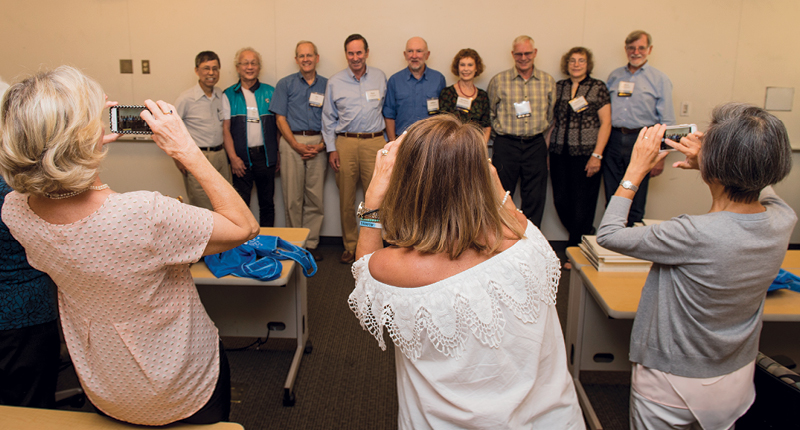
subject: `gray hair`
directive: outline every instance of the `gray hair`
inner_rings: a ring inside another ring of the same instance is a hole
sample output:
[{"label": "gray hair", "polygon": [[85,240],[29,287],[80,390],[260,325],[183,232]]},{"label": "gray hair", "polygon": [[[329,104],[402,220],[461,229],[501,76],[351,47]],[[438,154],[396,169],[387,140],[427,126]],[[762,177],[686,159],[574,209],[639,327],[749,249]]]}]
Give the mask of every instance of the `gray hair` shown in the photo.
[{"label": "gray hair", "polygon": [[650,34],[645,31],[641,30],[635,30],[628,35],[625,40],[625,45],[631,44],[638,40],[644,35],[647,39],[647,47],[650,47],[652,44],[652,38]]},{"label": "gray hair", "polygon": [[310,44],[313,48],[314,54],[319,56],[317,47],[313,42],[305,40],[301,40],[296,44],[295,53],[296,58],[297,56],[297,51],[299,47],[300,46],[304,44]]},{"label": "gray hair", "polygon": [[245,47],[238,50],[235,55],[234,62],[234,68],[238,68],[239,62],[241,55],[245,52],[253,52],[257,58],[260,66],[264,64],[263,63],[262,58],[259,52],[254,49],[250,47]]},{"label": "gray hair", "polygon": [[788,134],[784,125],[778,118],[759,107],[741,103],[728,103],[714,108],[710,126],[704,137],[700,158],[700,169],[703,180],[707,183],[717,182],[723,186],[730,199],[737,202],[749,203],[757,200],[762,189],[780,181],[788,175],[791,169],[791,148]]},{"label": "gray hair", "polygon": [[535,47],[534,39],[529,36],[525,35],[522,35],[515,38],[512,44],[512,52],[516,45],[522,43],[529,42],[534,49]]}]

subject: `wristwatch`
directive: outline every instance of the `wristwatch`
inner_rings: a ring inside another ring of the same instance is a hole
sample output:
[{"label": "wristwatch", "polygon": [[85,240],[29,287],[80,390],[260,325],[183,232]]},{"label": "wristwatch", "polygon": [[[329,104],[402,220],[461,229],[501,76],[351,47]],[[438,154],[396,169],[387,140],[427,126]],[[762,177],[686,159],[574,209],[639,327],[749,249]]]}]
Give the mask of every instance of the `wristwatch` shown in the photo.
[{"label": "wristwatch", "polygon": [[366,208],[363,201],[359,205],[357,212],[357,218],[362,219],[366,219],[376,221],[380,220],[378,213],[379,209],[372,209]]},{"label": "wristwatch", "polygon": [[634,185],[630,180],[623,180],[620,182],[620,186],[621,186],[625,189],[630,190],[634,192],[638,191],[638,186]]}]

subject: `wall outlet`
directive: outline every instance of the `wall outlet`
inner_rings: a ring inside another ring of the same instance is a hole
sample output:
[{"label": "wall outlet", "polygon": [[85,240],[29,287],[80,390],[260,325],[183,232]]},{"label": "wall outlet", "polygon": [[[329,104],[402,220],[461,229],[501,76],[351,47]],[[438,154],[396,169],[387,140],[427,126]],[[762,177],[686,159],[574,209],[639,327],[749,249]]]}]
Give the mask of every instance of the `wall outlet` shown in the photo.
[{"label": "wall outlet", "polygon": [[680,116],[685,117],[685,116],[689,116],[691,113],[691,103],[689,102],[682,102],[681,105],[680,112]]},{"label": "wall outlet", "polygon": [[149,60],[142,60],[142,73],[145,74],[150,74],[150,65]]}]

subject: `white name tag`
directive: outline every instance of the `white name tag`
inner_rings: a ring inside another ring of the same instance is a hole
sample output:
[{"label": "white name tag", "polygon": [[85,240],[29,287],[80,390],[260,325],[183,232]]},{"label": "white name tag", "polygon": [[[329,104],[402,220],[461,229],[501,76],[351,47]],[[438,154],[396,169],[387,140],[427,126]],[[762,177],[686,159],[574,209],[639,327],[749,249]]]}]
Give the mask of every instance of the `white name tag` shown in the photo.
[{"label": "white name tag", "polygon": [[256,123],[260,122],[260,119],[257,107],[252,107],[248,106],[247,109],[247,122],[251,122]]},{"label": "white name tag", "polygon": [[621,97],[628,97],[632,95],[634,88],[635,84],[632,82],[620,81],[618,88],[618,96]]},{"label": "white name tag", "polygon": [[430,98],[432,99],[427,99],[427,109],[429,114],[434,114],[438,112],[439,110],[439,102],[438,98]]},{"label": "white name tag", "polygon": [[573,111],[577,113],[585,110],[588,108],[588,104],[584,96],[581,96],[576,98],[569,101],[570,106],[572,107]]},{"label": "white name tag", "polygon": [[309,97],[309,105],[315,107],[320,107],[323,105],[324,99],[324,95],[319,93],[313,92],[312,92]]},{"label": "white name tag", "polygon": [[530,102],[526,100],[525,101],[514,103],[514,106],[517,118],[523,118],[531,116],[531,109]]},{"label": "white name tag", "polygon": [[465,112],[469,112],[471,107],[471,104],[472,100],[468,98],[462,97],[458,97],[456,105],[457,108]]},{"label": "white name tag", "polygon": [[370,90],[366,92],[366,97],[367,101],[379,101],[380,99],[380,91],[378,90]]}]

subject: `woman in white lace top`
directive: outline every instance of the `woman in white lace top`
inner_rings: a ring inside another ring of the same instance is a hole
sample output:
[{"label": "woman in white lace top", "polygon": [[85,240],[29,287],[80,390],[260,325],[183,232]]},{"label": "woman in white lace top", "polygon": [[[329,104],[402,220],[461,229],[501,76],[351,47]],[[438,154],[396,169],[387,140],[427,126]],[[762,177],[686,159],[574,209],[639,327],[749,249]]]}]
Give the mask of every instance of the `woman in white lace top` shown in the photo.
[{"label": "woman in white lace top", "polygon": [[[353,271],[357,284],[348,301],[364,329],[373,334],[384,350],[383,331],[386,327],[395,345],[400,429],[450,428],[579,429],[585,428],[572,381],[568,373],[564,341],[554,306],[560,263],[543,235],[514,207],[487,158],[487,151],[480,129],[445,114],[415,123],[404,137],[387,144],[377,156],[374,175],[360,212],[362,223]],[[393,246],[383,249],[381,223],[385,240]]]}]

